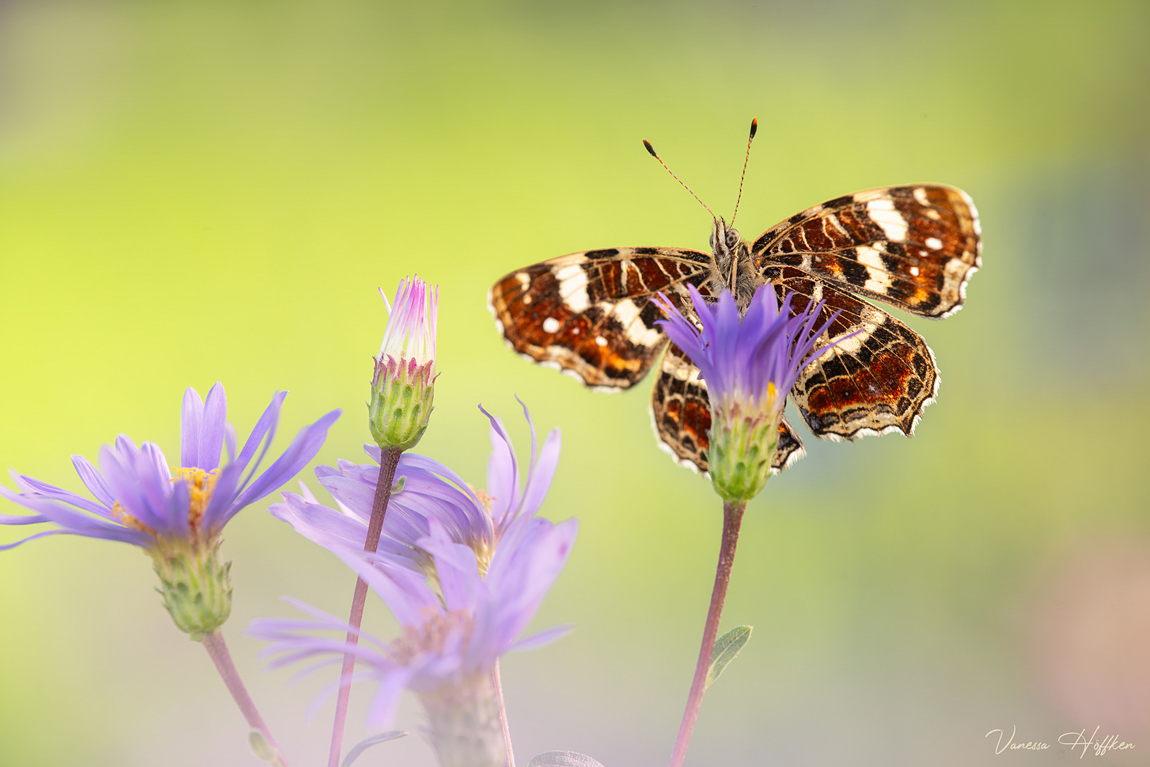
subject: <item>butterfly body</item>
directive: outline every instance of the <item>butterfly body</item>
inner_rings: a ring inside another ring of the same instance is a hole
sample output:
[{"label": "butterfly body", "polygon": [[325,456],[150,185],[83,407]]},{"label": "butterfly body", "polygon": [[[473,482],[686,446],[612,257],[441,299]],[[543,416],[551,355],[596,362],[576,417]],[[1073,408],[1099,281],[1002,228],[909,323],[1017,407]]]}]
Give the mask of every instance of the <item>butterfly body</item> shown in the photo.
[{"label": "butterfly body", "polygon": [[[942,318],[962,308],[967,280],[981,265],[981,233],[974,203],[960,189],[936,184],[869,189],[832,200],[792,216],[749,242],[715,216],[708,253],[676,247],[612,248],[574,253],[511,272],[495,283],[489,294],[489,306],[508,345],[527,358],[572,374],[594,389],[618,392],[635,384],[658,362],[651,406],[653,424],[661,446],[681,464],[705,473],[710,417],[706,388],[696,368],[654,323],[664,317],[651,298],[661,291],[688,316],[693,316],[687,285],[694,285],[705,298],[730,289],[742,311],[759,285],[772,284],[780,300],[790,292],[796,312],[812,302],[825,304],[820,322],[840,311],[821,344],[852,335],[803,370],[790,395],[815,436],[841,440],[899,431],[909,436],[937,392],[939,377],[932,351],[915,331],[865,299],[872,298],[926,318]],[[784,419],[774,469],[781,470],[803,454],[798,436]]]}]

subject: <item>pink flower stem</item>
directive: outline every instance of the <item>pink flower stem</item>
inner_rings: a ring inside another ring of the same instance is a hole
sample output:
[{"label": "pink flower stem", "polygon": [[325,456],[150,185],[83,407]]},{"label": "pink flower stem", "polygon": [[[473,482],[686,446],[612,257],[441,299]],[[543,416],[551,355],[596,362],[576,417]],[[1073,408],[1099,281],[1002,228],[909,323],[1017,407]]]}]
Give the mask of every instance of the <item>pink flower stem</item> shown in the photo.
[{"label": "pink flower stem", "polygon": [[705,691],[705,682],[716,640],[724,601],[734,559],[745,503],[736,504],[728,502],[724,504],[724,521],[721,546],[714,585],[697,664],[686,707],[678,734],[671,762],[671,767],[682,767]]},{"label": "pink flower stem", "polygon": [[499,713],[507,756],[507,767],[515,767],[515,762],[505,706],[500,674],[499,662],[497,659],[492,672],[492,679],[499,708]]},{"label": "pink flower stem", "polygon": [[288,767],[288,763],[283,756],[245,687],[235,667],[223,637],[218,630],[204,636],[202,643],[212,660],[225,684],[251,729],[258,731],[268,745],[274,752],[281,767]]},{"label": "pink flower stem", "polygon": [[[362,578],[357,578],[348,624],[354,629],[349,631],[346,638],[347,649],[343,661],[329,756],[328,767],[339,767],[344,731],[349,701],[351,680],[355,659],[352,649],[358,644],[358,630],[361,624],[368,586]],[[373,552],[377,550],[385,515],[390,498],[396,470],[402,450],[392,448],[381,450],[380,470],[364,548],[365,552]]]}]

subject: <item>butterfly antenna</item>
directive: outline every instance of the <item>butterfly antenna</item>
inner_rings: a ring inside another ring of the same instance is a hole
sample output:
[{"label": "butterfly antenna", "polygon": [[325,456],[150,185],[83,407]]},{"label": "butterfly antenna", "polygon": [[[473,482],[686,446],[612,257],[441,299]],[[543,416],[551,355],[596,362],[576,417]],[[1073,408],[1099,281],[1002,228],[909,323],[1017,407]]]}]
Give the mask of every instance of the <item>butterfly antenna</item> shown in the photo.
[{"label": "butterfly antenna", "polygon": [[650,155],[655,158],[674,179],[693,197],[714,219],[718,218],[688,186],[673,172],[659,156],[654,149],[650,142],[644,139],[643,144]]},{"label": "butterfly antenna", "polygon": [[736,204],[730,225],[733,227],[737,214],[743,188],[747,166],[749,161],[749,156],[751,145],[757,131],[757,118],[754,118],[751,124],[744,163],[741,176]]}]

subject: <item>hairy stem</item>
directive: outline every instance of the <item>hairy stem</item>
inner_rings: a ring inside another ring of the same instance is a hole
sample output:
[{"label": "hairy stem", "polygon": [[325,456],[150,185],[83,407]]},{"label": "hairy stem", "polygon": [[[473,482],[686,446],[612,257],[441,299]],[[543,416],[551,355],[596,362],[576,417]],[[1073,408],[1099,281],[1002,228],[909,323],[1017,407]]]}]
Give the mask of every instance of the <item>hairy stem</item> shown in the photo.
[{"label": "hairy stem", "polygon": [[202,643],[212,660],[225,684],[250,727],[259,732],[267,744],[274,751],[280,767],[289,767],[287,763],[244,685],[232,660],[222,634],[217,630],[203,636]]},{"label": "hairy stem", "polygon": [[[357,578],[348,624],[355,630],[349,630],[346,640],[348,651],[344,654],[329,756],[328,767],[339,767],[344,731],[349,700],[351,680],[355,659],[352,649],[358,644],[358,630],[361,624],[368,586],[362,578]],[[381,453],[380,470],[364,548],[365,552],[373,552],[377,550],[386,511],[390,498],[396,470],[402,451],[398,449],[383,449]]]},{"label": "hairy stem", "polygon": [[501,682],[499,662],[497,659],[492,672],[492,679],[499,710],[499,715],[507,756],[507,767],[515,767],[515,762]]},{"label": "hairy stem", "polygon": [[745,503],[728,503],[724,503],[724,522],[720,552],[710,604],[695,672],[671,761],[671,767],[682,767],[705,691],[705,682],[716,640],[723,606],[733,564]]}]

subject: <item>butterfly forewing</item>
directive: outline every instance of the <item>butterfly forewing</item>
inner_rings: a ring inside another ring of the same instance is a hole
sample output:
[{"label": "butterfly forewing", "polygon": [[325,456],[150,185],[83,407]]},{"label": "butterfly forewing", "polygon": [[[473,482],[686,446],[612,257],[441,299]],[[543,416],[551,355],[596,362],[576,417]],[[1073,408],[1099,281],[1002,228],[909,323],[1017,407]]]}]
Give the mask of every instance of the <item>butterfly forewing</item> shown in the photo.
[{"label": "butterfly forewing", "polygon": [[655,322],[665,317],[652,301],[654,295],[663,291],[676,305],[685,306],[687,283],[695,284],[706,294],[705,282],[713,270],[711,255],[695,251],[669,248],[614,248],[567,255],[512,272],[496,282],[489,294],[489,306],[510,347],[534,360],[575,374],[588,386],[609,390],[627,389],[645,376],[667,339]]},{"label": "butterfly forewing", "polygon": [[798,268],[824,282],[877,299],[913,313],[929,317],[945,317],[961,308],[968,279],[981,266],[980,228],[976,209],[968,195],[958,188],[935,185],[920,185],[872,189],[841,197],[802,212],[768,230],[751,246],[756,268],[760,273],[774,265]]}]

